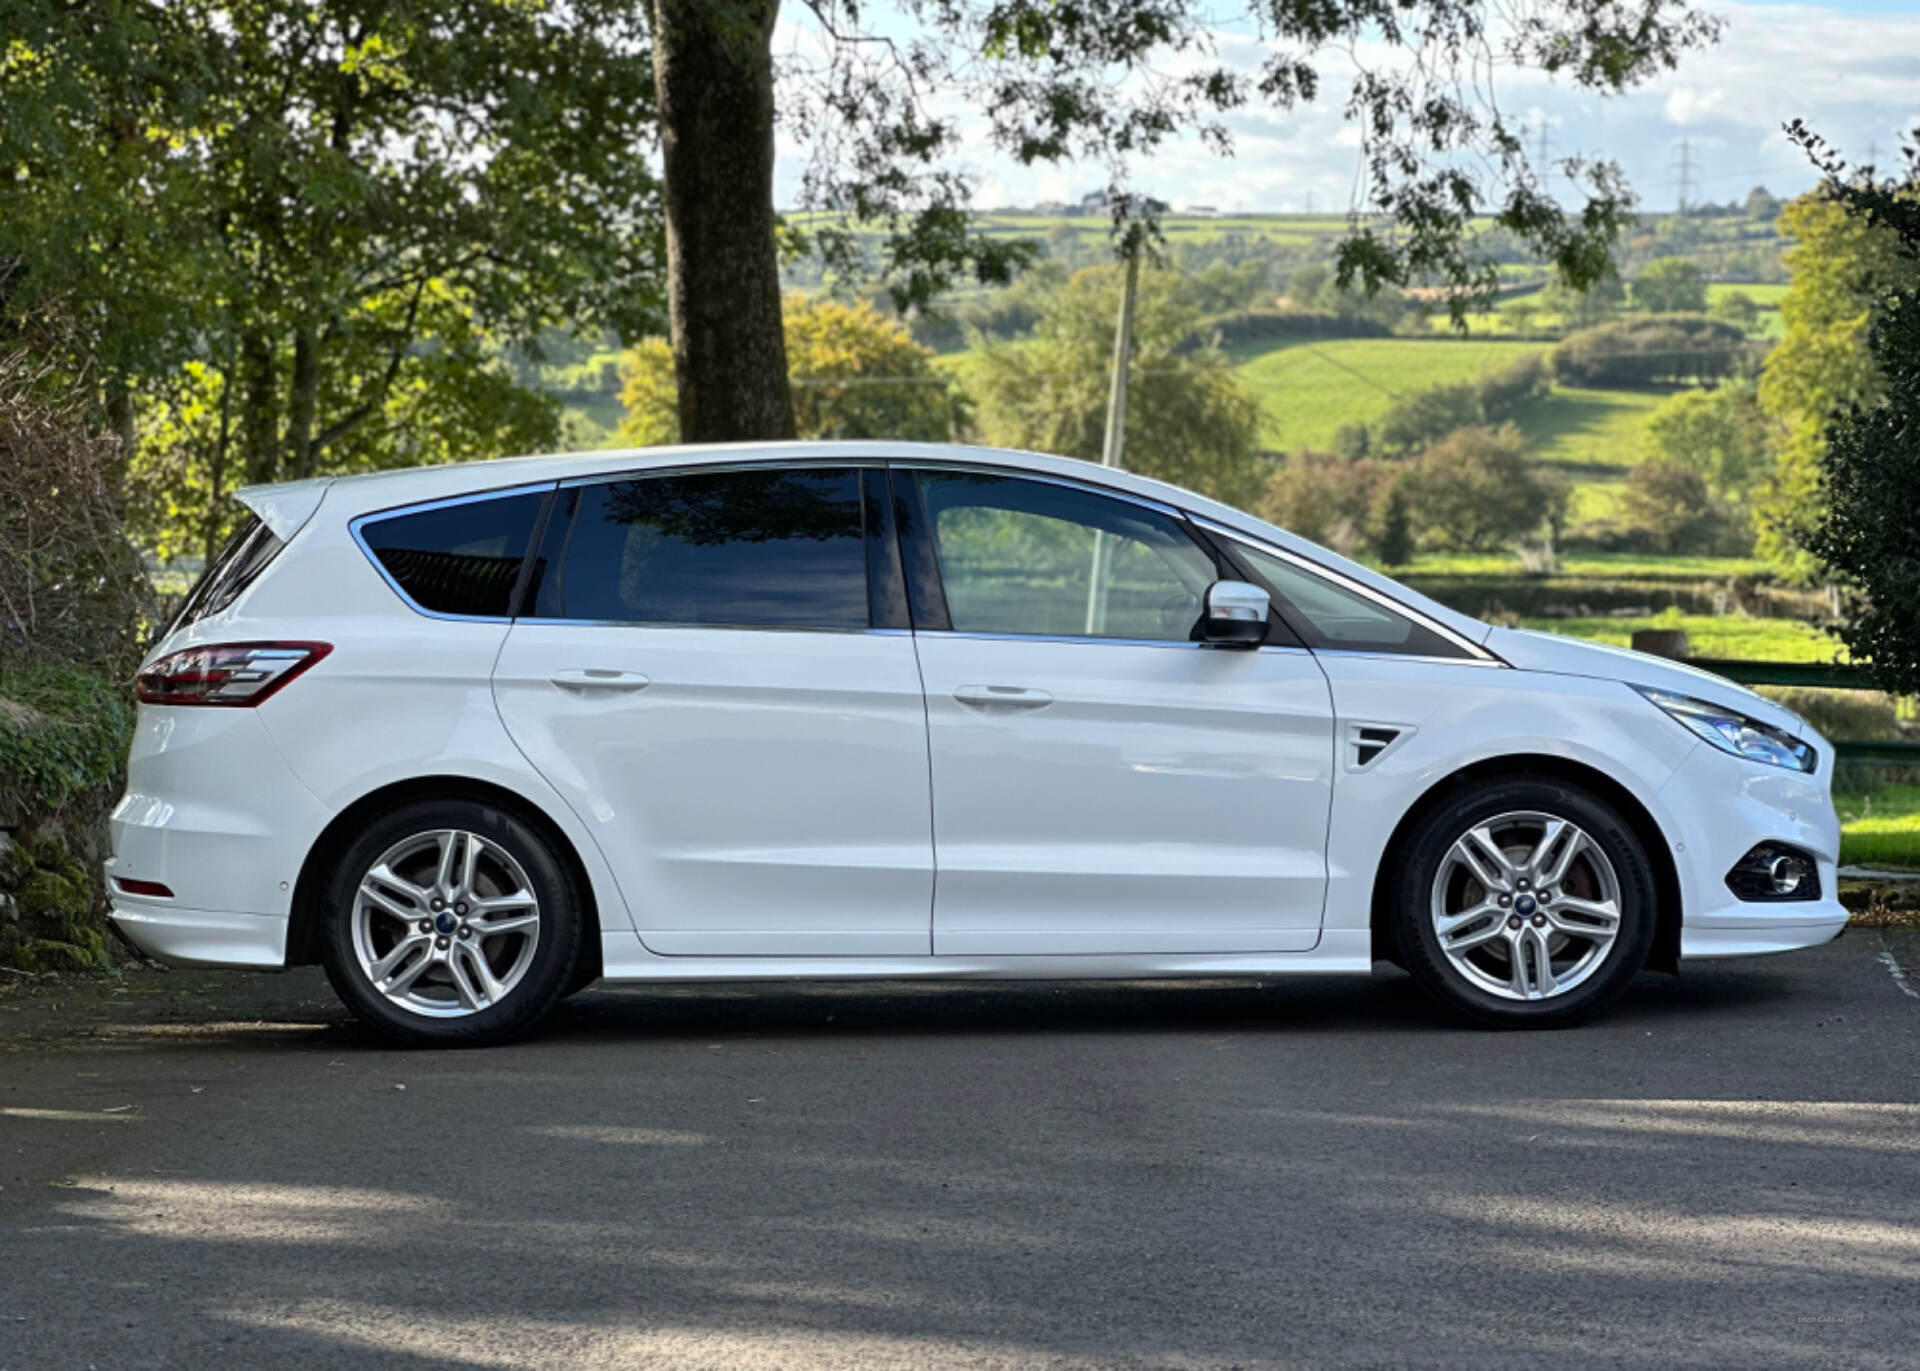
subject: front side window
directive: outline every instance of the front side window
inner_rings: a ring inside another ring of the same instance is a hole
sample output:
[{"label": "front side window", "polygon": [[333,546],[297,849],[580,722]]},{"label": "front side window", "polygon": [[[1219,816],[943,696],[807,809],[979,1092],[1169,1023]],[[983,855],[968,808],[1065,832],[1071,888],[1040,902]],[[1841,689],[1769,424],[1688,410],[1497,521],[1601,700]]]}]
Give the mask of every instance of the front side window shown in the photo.
[{"label": "front side window", "polygon": [[935,548],[952,628],[959,632],[1185,642],[1192,638],[1207,586],[1217,577],[1214,562],[1174,518],[1151,509],[1065,485],[987,474],[922,470],[915,475]]},{"label": "front side window", "polygon": [[1449,658],[1469,657],[1456,643],[1364,595],[1327,580],[1290,561],[1236,541],[1234,551],[1248,563],[1307,646],[1314,649],[1360,651]]},{"label": "front side window", "polygon": [[531,612],[541,618],[644,624],[864,631],[870,623],[864,509],[858,468],[773,469],[646,475],[562,491],[562,501],[574,507],[561,547],[544,550]]},{"label": "front side window", "polygon": [[366,520],[360,527],[360,537],[387,575],[416,606],[431,613],[468,617],[502,618],[510,616],[513,591],[547,492],[543,490],[486,497]]}]

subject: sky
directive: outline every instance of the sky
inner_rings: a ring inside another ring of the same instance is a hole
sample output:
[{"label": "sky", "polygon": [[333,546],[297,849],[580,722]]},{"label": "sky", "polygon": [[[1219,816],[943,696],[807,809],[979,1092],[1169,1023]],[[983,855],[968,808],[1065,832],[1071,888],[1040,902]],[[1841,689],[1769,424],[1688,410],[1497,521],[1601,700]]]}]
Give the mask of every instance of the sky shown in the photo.
[{"label": "sky", "polygon": [[[1817,176],[1786,138],[1780,126],[1798,116],[1856,163],[1875,151],[1883,169],[1896,163],[1900,137],[1920,127],[1920,0],[1841,0],[1829,5],[1779,0],[1704,0],[1698,7],[1727,21],[1719,45],[1688,54],[1677,68],[1619,97],[1605,98],[1517,67],[1501,73],[1498,91],[1503,109],[1523,114],[1535,150],[1543,129],[1551,159],[1574,154],[1619,162],[1645,210],[1671,210],[1679,198],[1684,157],[1690,202],[1740,200],[1756,184],[1783,196],[1810,188]],[[1351,204],[1358,165],[1357,141],[1340,116],[1350,69],[1330,60],[1322,69],[1323,91],[1317,103],[1288,113],[1250,108],[1229,117],[1236,153],[1222,159],[1189,140],[1169,144],[1131,168],[1134,187],[1180,208],[1205,204],[1221,211],[1342,212]],[[961,114],[967,137],[951,161],[976,184],[975,207],[981,209],[1071,199],[1107,184],[1100,165],[1022,167],[989,144],[982,121]],[[1252,36],[1228,31],[1216,35],[1219,59],[1251,72],[1266,49]],[[775,199],[795,204],[803,151],[783,134]],[[806,36],[791,30],[775,41],[803,45]]]}]

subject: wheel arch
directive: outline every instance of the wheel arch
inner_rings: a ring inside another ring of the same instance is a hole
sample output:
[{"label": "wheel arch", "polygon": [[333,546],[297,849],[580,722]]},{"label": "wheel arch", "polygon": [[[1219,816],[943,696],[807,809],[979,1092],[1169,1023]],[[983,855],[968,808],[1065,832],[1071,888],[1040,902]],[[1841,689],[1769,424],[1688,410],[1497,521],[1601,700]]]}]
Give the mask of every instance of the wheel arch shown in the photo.
[{"label": "wheel arch", "polygon": [[574,984],[582,984],[601,975],[602,956],[599,900],[589,870],[567,832],[540,805],[501,785],[469,776],[436,775],[412,778],[384,785],[358,798],[335,815],[311,846],[298,876],[291,901],[286,960],[287,967],[316,964],[321,958],[324,892],[338,861],[371,818],[406,803],[424,800],[454,799],[486,802],[507,811],[542,835],[567,867],[582,898],[585,923]]},{"label": "wheel arch", "polygon": [[1648,857],[1656,888],[1656,924],[1654,942],[1647,964],[1650,969],[1677,973],[1684,906],[1682,889],[1671,846],[1650,811],[1632,791],[1604,772],[1576,760],[1545,754],[1522,753],[1487,758],[1465,766],[1430,785],[1401,816],[1384,848],[1372,880],[1370,930],[1376,958],[1399,960],[1391,929],[1387,873],[1395,869],[1421,820],[1468,786],[1484,781],[1539,776],[1575,784],[1591,791],[1618,811],[1634,831]]}]

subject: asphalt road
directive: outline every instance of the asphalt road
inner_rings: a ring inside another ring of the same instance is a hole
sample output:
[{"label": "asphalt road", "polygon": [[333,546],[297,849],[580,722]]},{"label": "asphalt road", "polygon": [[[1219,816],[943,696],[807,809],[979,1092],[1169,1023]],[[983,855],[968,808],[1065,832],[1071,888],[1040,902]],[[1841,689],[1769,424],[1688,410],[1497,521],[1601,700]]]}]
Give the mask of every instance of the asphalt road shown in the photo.
[{"label": "asphalt road", "polygon": [[0,1000],[0,1369],[82,1368],[1015,1367],[1915,1367],[1920,1357],[1920,933],[1862,930],[1819,952],[1646,978],[1604,1023],[1554,1035],[1464,1030],[1434,1016],[1404,978],[1144,985],[866,985],[590,992],[538,1040],[492,1052],[408,1053],[380,1048],[334,1008],[319,977],[135,976],[120,990],[47,991]]}]

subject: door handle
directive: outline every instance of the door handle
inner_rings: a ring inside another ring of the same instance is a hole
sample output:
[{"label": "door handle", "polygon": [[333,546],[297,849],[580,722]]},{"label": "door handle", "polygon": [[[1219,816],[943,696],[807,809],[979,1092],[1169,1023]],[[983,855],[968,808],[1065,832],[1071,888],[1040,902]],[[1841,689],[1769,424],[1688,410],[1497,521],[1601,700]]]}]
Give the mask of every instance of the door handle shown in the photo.
[{"label": "door handle", "polygon": [[963,705],[980,710],[1028,711],[1043,708],[1053,702],[1053,696],[1046,691],[1012,686],[986,685],[965,685],[954,690],[954,698]]},{"label": "door handle", "polygon": [[616,670],[591,668],[557,670],[550,678],[553,685],[570,692],[604,691],[613,692],[631,692],[643,689],[650,683],[648,677],[640,673]]}]

